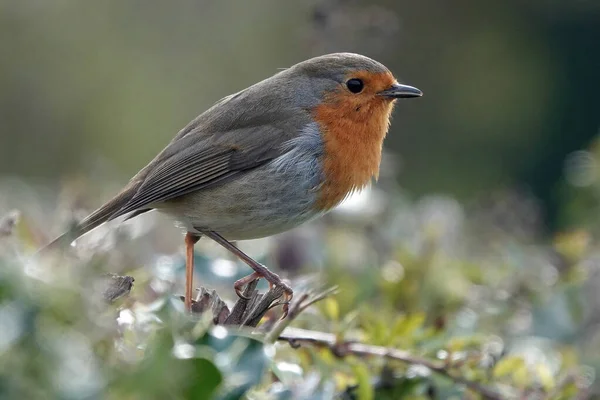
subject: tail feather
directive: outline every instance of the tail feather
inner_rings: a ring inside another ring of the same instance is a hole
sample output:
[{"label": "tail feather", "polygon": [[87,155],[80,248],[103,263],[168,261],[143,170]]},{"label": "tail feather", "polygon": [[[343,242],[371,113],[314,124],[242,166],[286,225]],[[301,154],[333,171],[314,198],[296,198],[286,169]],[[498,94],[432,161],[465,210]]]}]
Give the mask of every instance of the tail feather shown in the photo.
[{"label": "tail feather", "polygon": [[79,237],[99,226],[105,222],[120,216],[119,212],[132,197],[136,192],[135,187],[128,186],[117,195],[87,217],[76,226],[55,239],[47,245],[40,249],[37,253],[38,255],[47,251],[56,250],[61,248],[67,246]]}]

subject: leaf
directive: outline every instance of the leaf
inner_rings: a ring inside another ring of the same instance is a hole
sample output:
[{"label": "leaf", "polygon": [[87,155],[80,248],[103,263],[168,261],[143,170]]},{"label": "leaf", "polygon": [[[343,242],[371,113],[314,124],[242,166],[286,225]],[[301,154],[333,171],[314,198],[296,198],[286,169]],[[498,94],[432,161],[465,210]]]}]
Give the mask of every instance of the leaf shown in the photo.
[{"label": "leaf", "polygon": [[378,345],[383,345],[383,346],[387,345],[390,330],[388,325],[381,319],[377,317],[372,323],[369,334],[371,335],[371,343]]},{"label": "leaf", "polygon": [[552,373],[547,365],[543,364],[538,364],[535,369],[541,384],[547,392],[552,390],[555,386],[555,381]]},{"label": "leaf", "polygon": [[450,352],[454,352],[463,350],[467,347],[468,343],[467,339],[463,337],[455,337],[451,339],[447,342],[447,347]]},{"label": "leaf", "polygon": [[187,382],[191,383],[185,392],[185,399],[194,400],[192,399],[202,400],[209,399],[213,394],[223,379],[219,370],[211,361],[203,358],[194,358],[181,360],[179,361],[187,366],[188,374]]},{"label": "leaf", "polygon": [[576,398],[577,394],[579,393],[579,389],[576,383],[574,382],[570,382],[563,386],[560,392],[561,392],[562,396],[561,398],[564,399],[571,399]]},{"label": "leaf", "polygon": [[356,377],[358,386],[356,390],[358,400],[373,400],[374,396],[374,390],[371,381],[369,372],[365,365],[361,363],[356,364],[352,365],[353,372]]},{"label": "leaf", "polygon": [[499,378],[507,376],[515,372],[519,368],[525,366],[523,359],[519,357],[513,356],[509,356],[503,358],[495,365],[493,373],[494,377]]},{"label": "leaf", "polygon": [[330,320],[337,321],[339,318],[339,305],[336,299],[335,299],[331,297],[328,297],[323,300],[326,315]]},{"label": "leaf", "polygon": [[195,342],[199,347],[207,346],[217,354],[217,365],[225,378],[218,392],[217,398],[223,400],[239,399],[251,388],[259,383],[263,377],[264,371],[270,358],[267,354],[263,343],[250,337],[229,331],[223,327],[218,326]]},{"label": "leaf", "polygon": [[554,240],[554,247],[556,251],[568,259],[572,262],[582,257],[586,250],[588,249],[591,239],[590,233],[582,229],[581,229],[570,232],[562,233],[557,234]]},{"label": "leaf", "polygon": [[408,316],[402,316],[398,318],[394,326],[393,331],[393,337],[398,336],[407,337],[413,335],[415,331],[422,327],[425,320],[425,313],[415,313]]},{"label": "leaf", "polygon": [[339,332],[346,332],[354,329],[356,326],[358,322],[359,315],[359,311],[358,310],[354,310],[347,313],[340,322],[337,328],[338,333]]},{"label": "leaf", "polygon": [[515,383],[518,387],[526,387],[530,385],[532,380],[531,375],[527,367],[524,362],[516,368],[512,375]]}]

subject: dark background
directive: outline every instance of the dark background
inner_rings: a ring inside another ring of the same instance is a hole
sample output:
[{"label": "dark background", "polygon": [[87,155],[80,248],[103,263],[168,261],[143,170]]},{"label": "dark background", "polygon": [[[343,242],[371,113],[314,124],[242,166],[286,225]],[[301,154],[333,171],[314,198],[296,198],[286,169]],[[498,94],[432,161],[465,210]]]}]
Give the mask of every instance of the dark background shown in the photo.
[{"label": "dark background", "polygon": [[112,1],[94,2],[62,1],[0,1],[0,174],[43,181],[50,185],[62,178],[104,169],[123,182],[154,156],[182,126],[221,97],[245,87],[303,59],[329,52],[350,51],[362,53],[383,62],[404,82],[419,87],[426,95],[420,100],[400,103],[385,147],[400,157],[399,183],[411,194],[447,193],[467,202],[488,198],[496,190],[517,189],[540,201],[545,233],[575,223],[573,213],[562,212],[561,204],[577,189],[562,184],[565,158],[575,150],[585,149],[598,132],[600,107],[600,2],[563,0],[453,1],[339,1],[283,2],[275,0],[239,1],[179,1],[176,8],[169,1]]}]

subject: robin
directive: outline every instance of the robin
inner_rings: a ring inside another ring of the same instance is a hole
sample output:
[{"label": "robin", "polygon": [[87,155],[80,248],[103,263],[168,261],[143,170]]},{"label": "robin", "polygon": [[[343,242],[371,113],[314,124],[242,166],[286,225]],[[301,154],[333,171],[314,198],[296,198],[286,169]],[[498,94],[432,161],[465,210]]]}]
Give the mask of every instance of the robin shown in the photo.
[{"label": "robin", "polygon": [[265,278],[271,285],[280,285],[285,292],[284,317],[293,292],[278,276],[233,245],[230,241],[265,237],[291,229],[332,209],[351,193],[361,189],[378,176],[383,142],[390,124],[390,117],[396,99],[421,97],[423,92],[413,87],[400,84],[383,64],[364,56],[350,53],[336,53],[313,58],[299,63],[243,90],[222,99],[191,122],[113,198],[86,218],[73,229],[56,239],[49,246],[70,242],[105,222],[123,216],[129,219],[154,209],[171,216],[185,226],[186,267],[185,310],[191,310],[193,279],[193,246],[203,236],[210,238],[237,256],[255,271],[234,283],[234,290],[241,297],[243,286],[258,278]]}]

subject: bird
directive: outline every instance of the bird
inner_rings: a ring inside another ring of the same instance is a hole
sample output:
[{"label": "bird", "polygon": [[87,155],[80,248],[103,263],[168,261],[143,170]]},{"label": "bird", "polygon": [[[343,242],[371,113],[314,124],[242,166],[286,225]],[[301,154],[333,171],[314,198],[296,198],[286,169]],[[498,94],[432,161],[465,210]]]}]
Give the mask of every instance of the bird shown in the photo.
[{"label": "bird", "polygon": [[390,70],[381,63],[363,55],[351,53],[332,53],[302,61],[234,94],[224,97],[181,129],[162,151],[143,168],[111,199],[75,226],[42,249],[65,245],[102,224],[119,217],[130,219],[151,210],[156,210],[173,218],[185,229],[186,266],[184,308],[190,313],[192,304],[194,244],[203,236],[214,240],[252,268],[253,273],[233,283],[238,296],[243,297],[243,288],[255,279],[264,278],[269,284],[283,287],[283,319],[294,291],[279,276],[241,251],[231,241],[261,238],[287,231],[330,211],[352,193],[362,189],[378,177],[384,139],[389,129],[392,112],[397,99],[421,97],[423,92],[414,87],[399,83]]}]

